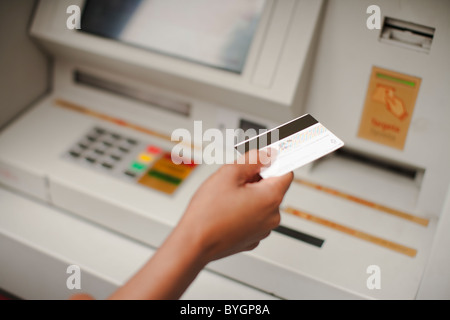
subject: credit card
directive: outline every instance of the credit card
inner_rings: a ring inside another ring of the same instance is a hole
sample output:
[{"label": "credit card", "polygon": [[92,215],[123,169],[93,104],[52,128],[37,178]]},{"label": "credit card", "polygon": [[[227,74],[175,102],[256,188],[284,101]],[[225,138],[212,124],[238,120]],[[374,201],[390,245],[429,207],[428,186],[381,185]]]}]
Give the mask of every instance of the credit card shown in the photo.
[{"label": "credit card", "polygon": [[309,114],[302,116],[235,145],[236,150],[243,155],[248,151],[256,148],[260,150],[271,148],[277,150],[277,156],[270,166],[262,169],[260,174],[262,178],[265,178],[283,175],[298,168],[322,157],[342,147],[345,143]]}]

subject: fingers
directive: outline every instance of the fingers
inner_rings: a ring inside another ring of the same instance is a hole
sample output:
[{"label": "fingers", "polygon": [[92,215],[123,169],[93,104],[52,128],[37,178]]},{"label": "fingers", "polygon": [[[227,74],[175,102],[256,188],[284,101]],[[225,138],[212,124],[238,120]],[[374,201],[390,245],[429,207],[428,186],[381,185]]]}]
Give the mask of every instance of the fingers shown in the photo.
[{"label": "fingers", "polygon": [[270,185],[270,190],[275,193],[282,196],[286,193],[290,186],[292,182],[294,177],[293,172],[290,172],[282,176],[267,178],[260,182],[260,183],[266,185],[264,186]]},{"label": "fingers", "polygon": [[242,251],[250,251],[254,249],[258,246],[260,241],[256,241],[258,242],[253,243],[247,247],[243,249],[245,250]]},{"label": "fingers", "polygon": [[267,208],[278,209],[282,202],[285,195],[291,184],[293,180],[293,173],[291,172],[279,177],[272,177],[265,179],[263,179],[257,183],[253,184],[247,184],[246,187],[251,194],[257,194],[260,198],[260,204]]},{"label": "fingers", "polygon": [[248,152],[237,160],[236,164],[232,166],[234,170],[235,176],[234,176],[239,183],[239,184],[243,184],[255,180],[255,176],[259,175],[260,170],[263,165],[260,161],[259,152],[255,149]]},{"label": "fingers", "polygon": [[270,165],[273,161],[276,156],[276,150],[269,148],[270,149],[260,150],[254,149],[249,151],[238,159],[233,167],[235,170],[236,177],[240,183],[259,181],[259,179],[254,176],[259,177],[259,173],[262,167]]},{"label": "fingers", "polygon": [[269,231],[265,233],[261,238],[261,240],[262,240],[268,237],[271,233],[271,231]]},{"label": "fingers", "polygon": [[269,231],[265,233],[260,237],[258,238],[260,239],[254,242],[250,245],[245,248],[244,247],[244,251],[250,251],[254,249],[259,245],[261,241],[267,238],[271,233],[271,231]]}]

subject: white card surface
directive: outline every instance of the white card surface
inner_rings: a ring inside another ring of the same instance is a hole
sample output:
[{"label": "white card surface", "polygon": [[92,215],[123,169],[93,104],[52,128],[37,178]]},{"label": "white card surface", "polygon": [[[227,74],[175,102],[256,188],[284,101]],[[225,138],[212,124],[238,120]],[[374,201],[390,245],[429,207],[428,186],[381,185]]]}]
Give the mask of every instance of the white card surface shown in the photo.
[{"label": "white card surface", "polygon": [[268,131],[238,144],[235,147],[242,155],[249,150],[256,148],[261,150],[271,148],[277,150],[277,155],[270,167],[264,168],[260,172],[261,177],[265,178],[283,175],[313,161],[318,159],[342,147],[344,143],[330,131],[310,115],[306,114]]}]

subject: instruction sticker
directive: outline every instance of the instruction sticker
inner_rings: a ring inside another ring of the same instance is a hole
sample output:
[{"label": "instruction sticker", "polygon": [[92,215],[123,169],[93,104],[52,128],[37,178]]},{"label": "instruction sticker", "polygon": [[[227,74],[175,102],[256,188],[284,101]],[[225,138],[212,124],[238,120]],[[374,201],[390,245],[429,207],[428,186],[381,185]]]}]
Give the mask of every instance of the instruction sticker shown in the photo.
[{"label": "instruction sticker", "polygon": [[419,78],[376,67],[373,67],[358,134],[359,137],[402,150],[404,147],[421,81]]}]

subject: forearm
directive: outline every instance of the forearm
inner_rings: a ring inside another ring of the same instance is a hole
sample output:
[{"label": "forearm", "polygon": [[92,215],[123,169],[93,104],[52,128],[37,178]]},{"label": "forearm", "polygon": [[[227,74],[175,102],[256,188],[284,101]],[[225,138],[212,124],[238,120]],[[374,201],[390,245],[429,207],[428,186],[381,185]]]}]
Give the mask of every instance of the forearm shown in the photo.
[{"label": "forearm", "polygon": [[[114,294],[109,298],[114,299],[178,299],[208,262],[219,259],[240,252],[254,249],[280,222],[279,206],[293,178],[292,173],[279,177],[260,180],[259,172],[262,166],[260,162],[254,164],[248,161],[243,164],[223,166],[213,175],[207,179],[197,191],[176,228],[151,259],[143,266],[139,272]],[[250,154],[258,151],[254,150],[247,153],[246,157],[250,158]]]},{"label": "forearm", "polygon": [[185,227],[178,226],[165,241],[155,254],[139,271],[136,275],[110,297],[110,299],[152,299],[159,300],[180,298],[183,293],[207,263],[201,245],[201,241],[192,231]]}]

